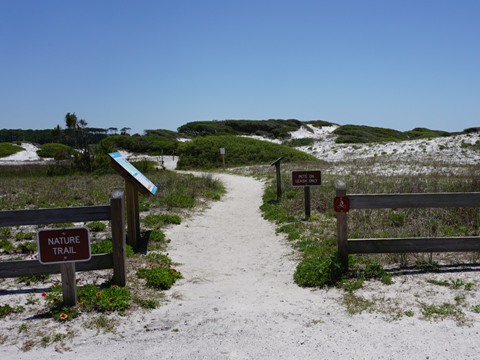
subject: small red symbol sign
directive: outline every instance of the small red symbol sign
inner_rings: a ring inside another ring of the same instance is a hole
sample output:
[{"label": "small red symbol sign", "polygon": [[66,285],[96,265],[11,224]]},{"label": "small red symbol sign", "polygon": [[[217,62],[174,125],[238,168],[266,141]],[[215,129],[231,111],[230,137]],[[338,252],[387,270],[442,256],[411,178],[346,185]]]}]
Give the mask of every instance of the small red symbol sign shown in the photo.
[{"label": "small red symbol sign", "polygon": [[350,208],[349,198],[347,197],[335,197],[334,200],[334,210],[337,212],[348,212]]}]

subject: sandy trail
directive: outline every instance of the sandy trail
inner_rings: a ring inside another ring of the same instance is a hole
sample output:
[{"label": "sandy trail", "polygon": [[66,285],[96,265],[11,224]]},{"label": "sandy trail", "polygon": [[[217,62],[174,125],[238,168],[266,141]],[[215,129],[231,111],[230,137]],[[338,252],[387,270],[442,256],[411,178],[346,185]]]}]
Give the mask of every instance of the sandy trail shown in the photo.
[{"label": "sandy trail", "polygon": [[228,192],[223,200],[212,204],[210,208],[177,226],[169,228],[166,236],[171,239],[170,258],[182,264],[178,266],[185,278],[167,292],[172,300],[153,311],[132,315],[119,326],[116,334],[73,337],[72,352],[59,354],[50,349],[40,349],[24,353],[8,351],[2,358],[37,359],[48,356],[53,359],[213,359],[426,359],[478,358],[479,326],[458,327],[449,322],[432,323],[414,318],[404,318],[394,321],[387,321],[380,315],[365,313],[353,316],[347,315],[341,301],[343,292],[339,290],[313,290],[298,288],[292,280],[295,263],[290,246],[282,236],[276,235],[274,225],[261,218],[260,207],[264,184],[251,178],[223,174],[218,176],[226,185]]}]

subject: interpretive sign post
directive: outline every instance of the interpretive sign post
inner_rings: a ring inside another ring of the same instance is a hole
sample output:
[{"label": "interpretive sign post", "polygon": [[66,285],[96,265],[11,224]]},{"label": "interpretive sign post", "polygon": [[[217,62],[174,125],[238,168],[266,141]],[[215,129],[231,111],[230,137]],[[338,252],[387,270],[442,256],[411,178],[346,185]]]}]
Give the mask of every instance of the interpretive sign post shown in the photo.
[{"label": "interpretive sign post", "polygon": [[137,250],[140,237],[139,205],[138,198],[138,193],[139,191],[146,196],[150,196],[155,195],[158,187],[154,184],[129,162],[118,152],[115,152],[110,154],[112,167],[125,179],[127,216],[127,232],[128,244]]},{"label": "interpretive sign post", "polygon": [[310,186],[317,186],[321,185],[321,171],[317,170],[312,171],[292,171],[292,186],[304,186],[305,208],[305,220],[309,219],[311,215],[311,205],[310,190]]},{"label": "interpretive sign post", "polygon": [[67,306],[75,306],[77,299],[75,262],[84,261],[89,261],[91,257],[89,233],[87,228],[83,227],[76,228],[54,229],[42,229],[38,231],[37,238],[40,263],[45,264],[59,263],[61,268],[62,287],[63,295],[63,303]]}]

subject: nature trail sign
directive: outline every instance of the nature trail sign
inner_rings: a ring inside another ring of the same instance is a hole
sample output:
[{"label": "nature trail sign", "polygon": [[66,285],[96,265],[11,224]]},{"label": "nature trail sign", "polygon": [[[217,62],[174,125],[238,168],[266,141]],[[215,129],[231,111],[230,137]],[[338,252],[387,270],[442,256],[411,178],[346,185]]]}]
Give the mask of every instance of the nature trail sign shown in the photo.
[{"label": "nature trail sign", "polygon": [[38,240],[39,260],[42,264],[59,263],[86,261],[90,260],[91,256],[89,233],[88,229],[84,227],[76,227],[78,228],[54,229],[43,229],[38,231],[37,242]]}]

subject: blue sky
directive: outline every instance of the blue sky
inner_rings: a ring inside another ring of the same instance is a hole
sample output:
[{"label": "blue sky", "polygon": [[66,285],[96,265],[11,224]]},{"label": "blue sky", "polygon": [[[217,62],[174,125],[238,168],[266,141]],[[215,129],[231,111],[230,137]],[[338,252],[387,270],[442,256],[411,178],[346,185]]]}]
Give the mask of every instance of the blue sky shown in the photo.
[{"label": "blue sky", "polygon": [[290,118],[302,120],[322,119],[342,124],[358,124],[406,130],[418,127],[455,131],[480,125],[480,0],[356,0],[172,0],[168,1],[118,0],[44,0],[0,0],[0,128],[46,129],[63,124],[66,112],[74,112],[92,127],[128,127],[141,134],[146,129],[176,129],[187,122],[201,120]]}]

